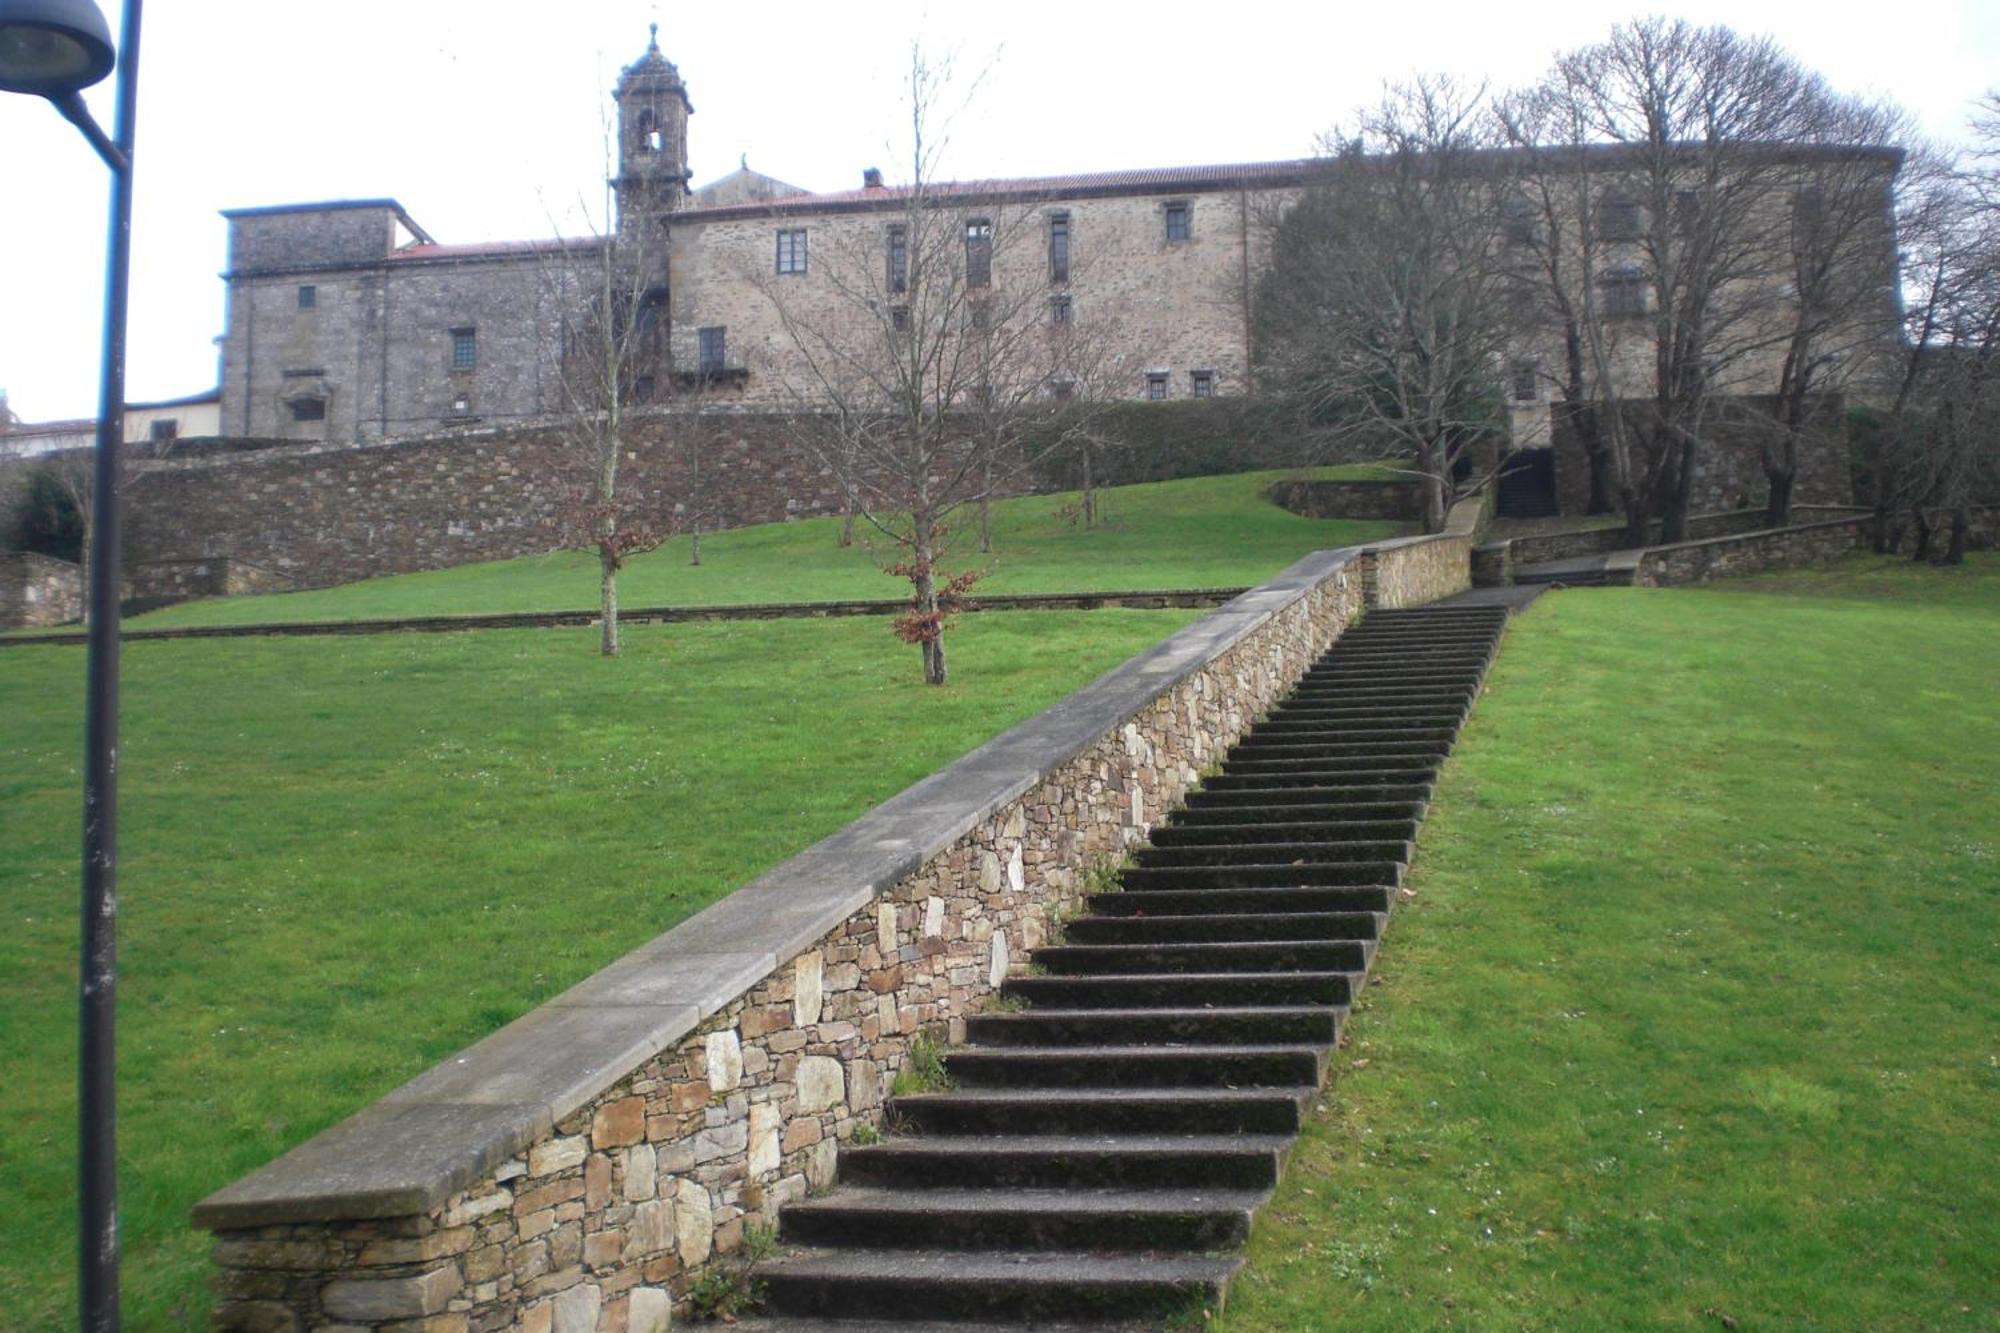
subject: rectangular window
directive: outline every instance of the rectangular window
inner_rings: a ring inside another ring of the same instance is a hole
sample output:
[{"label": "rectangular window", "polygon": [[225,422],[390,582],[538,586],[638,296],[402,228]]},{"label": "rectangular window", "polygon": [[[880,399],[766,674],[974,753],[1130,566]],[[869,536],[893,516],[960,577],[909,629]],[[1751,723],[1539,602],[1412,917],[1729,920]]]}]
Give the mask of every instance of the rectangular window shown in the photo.
[{"label": "rectangular window", "polygon": [[908,235],[906,225],[897,224],[889,227],[887,237],[887,290],[895,295],[907,291],[909,276]]},{"label": "rectangular window", "polygon": [[1626,265],[1609,270],[1600,281],[1603,289],[1602,312],[1606,317],[1625,317],[1642,316],[1648,313],[1644,273],[1636,266]]},{"label": "rectangular window", "polygon": [[149,439],[155,442],[169,442],[178,438],[178,419],[164,419],[151,422],[149,428]]},{"label": "rectangular window", "polygon": [[1523,364],[1514,367],[1512,374],[1512,395],[1515,401],[1528,402],[1538,400],[1538,377],[1536,369],[1533,365]]},{"label": "rectangular window", "polygon": [[316,308],[316,285],[300,285],[297,290],[297,308],[302,310]]},{"label": "rectangular window", "polygon": [[699,370],[704,374],[716,374],[726,369],[726,326],[700,327],[698,334]]},{"label": "rectangular window", "polygon": [[455,371],[468,371],[477,367],[476,329],[469,327],[461,327],[450,330],[451,344],[451,368]]},{"label": "rectangular window", "polygon": [[1215,381],[1215,372],[1210,369],[1196,369],[1191,372],[1191,381],[1192,395],[1196,398],[1210,398],[1214,397]]},{"label": "rectangular window", "polygon": [[1070,257],[1070,215],[1067,211],[1052,213],[1049,218],[1049,257],[1051,282],[1066,283],[1069,279]]},{"label": "rectangular window", "polygon": [[1067,325],[1072,322],[1073,312],[1072,298],[1067,292],[1052,296],[1050,302],[1050,310],[1051,322],[1058,325]]},{"label": "rectangular window", "polygon": [[807,272],[807,230],[802,229],[779,229],[776,234],[776,272],[780,274],[803,274]]},{"label": "rectangular window", "polygon": [[1186,202],[1172,202],[1165,205],[1164,212],[1165,240],[1169,242],[1183,242],[1191,239],[1191,205]]},{"label": "rectangular window", "polygon": [[910,326],[910,320],[908,307],[899,305],[891,308],[891,321],[892,329],[897,332],[907,332]]},{"label": "rectangular window", "polygon": [[992,225],[987,218],[968,219],[965,230],[966,282],[968,287],[977,288],[989,286],[991,281],[992,244]]},{"label": "rectangular window", "polygon": [[1518,193],[1510,193],[1501,199],[1501,225],[1503,238],[1509,245],[1528,246],[1536,243],[1538,230],[1535,204],[1528,196]]},{"label": "rectangular window", "polygon": [[1146,379],[1146,399],[1156,401],[1168,399],[1170,374],[1164,371],[1147,372]]},{"label": "rectangular window", "polygon": [[325,420],[326,406],[324,399],[308,397],[290,400],[289,406],[292,419],[297,422],[313,422]]},{"label": "rectangular window", "polygon": [[1056,378],[1049,381],[1049,389],[1052,396],[1059,400],[1069,400],[1074,398],[1075,392],[1075,380],[1068,378]]},{"label": "rectangular window", "polygon": [[1596,226],[1598,239],[1613,241],[1637,240],[1642,234],[1642,218],[1640,205],[1635,201],[1619,196],[1608,196],[1600,200],[1597,211]]}]

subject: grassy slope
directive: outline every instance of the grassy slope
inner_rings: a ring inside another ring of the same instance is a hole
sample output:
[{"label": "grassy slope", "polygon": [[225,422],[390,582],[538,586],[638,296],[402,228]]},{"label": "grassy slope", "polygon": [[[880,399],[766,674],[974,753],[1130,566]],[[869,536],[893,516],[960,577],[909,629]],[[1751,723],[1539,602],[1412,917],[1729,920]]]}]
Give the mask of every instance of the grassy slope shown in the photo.
[{"label": "grassy slope", "polygon": [[2000,790],[1993,757],[2000,752],[2000,559],[1985,555],[1967,572],[1860,559],[1833,571],[1674,591],[1576,591],[1545,597],[1516,624],[1438,794],[1405,906],[1352,1031],[1337,1089],[1302,1140],[1221,1329],[1941,1329],[2000,1325],[2000,1047]]},{"label": "grassy slope", "polygon": [[[1295,474],[1262,472],[1118,488],[1102,492],[1104,527],[1083,531],[1058,512],[1075,503],[1075,493],[1026,497],[995,505],[994,553],[981,557],[972,538],[974,514],[961,512],[959,550],[949,566],[988,569],[978,589],[989,593],[1227,586],[1255,584],[1309,551],[1376,539],[1404,529],[1384,522],[1306,519],[1269,505],[1262,492],[1275,477]],[[863,542],[843,551],[836,546],[837,519],[813,519],[710,534],[702,539],[703,566],[690,567],[686,537],[632,562],[620,579],[620,598],[627,607],[896,597],[908,584],[881,571],[898,557],[892,544],[862,525]],[[595,557],[562,553],[377,579],[332,589],[182,604],[131,621],[142,627],[588,608],[596,604]],[[1315,472],[1327,476],[1365,473],[1365,467]]]},{"label": "grassy slope", "polygon": [[[623,659],[597,659],[591,630],[131,644],[126,651],[120,1022],[121,1138],[128,1328],[206,1327],[206,1240],[185,1226],[188,1205],[689,914],[716,896],[1192,619],[1194,612],[1105,612],[974,617],[950,637],[956,684],[940,691],[922,686],[916,658],[878,620],[633,628]],[[0,1329],[48,1329],[72,1323],[75,908],[81,655],[73,648],[16,648],[0,659],[0,1051]]]}]

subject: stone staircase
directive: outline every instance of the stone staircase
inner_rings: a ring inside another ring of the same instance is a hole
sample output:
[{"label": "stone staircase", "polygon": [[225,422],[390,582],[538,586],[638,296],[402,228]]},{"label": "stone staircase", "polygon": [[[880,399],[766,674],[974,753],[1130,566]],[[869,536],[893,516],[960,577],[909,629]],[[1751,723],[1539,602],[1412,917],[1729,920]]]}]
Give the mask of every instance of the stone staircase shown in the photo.
[{"label": "stone staircase", "polygon": [[1094,895],[1057,944],[1034,951],[1035,974],[1010,978],[1003,994],[1024,1007],[969,1017],[966,1043],[946,1056],[954,1089],[892,1098],[889,1139],[840,1153],[840,1189],[784,1209],[779,1234],[788,1251],[757,1268],[772,1316],[744,1329],[920,1328],[924,1322],[1154,1327],[1175,1312],[1221,1301],[1256,1209],[1268,1198],[1369,966],[1400,885],[1435,776],[1478,689],[1508,613],[1497,606],[1373,612],[1347,633],[1134,858],[1117,891]]}]

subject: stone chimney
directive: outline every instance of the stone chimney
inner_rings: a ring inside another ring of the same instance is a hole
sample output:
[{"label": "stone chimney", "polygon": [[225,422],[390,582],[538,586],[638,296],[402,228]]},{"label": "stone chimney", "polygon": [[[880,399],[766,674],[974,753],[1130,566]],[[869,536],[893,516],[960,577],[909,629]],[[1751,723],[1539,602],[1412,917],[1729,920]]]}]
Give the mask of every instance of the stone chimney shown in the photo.
[{"label": "stone chimney", "polygon": [[865,190],[874,191],[879,191],[885,188],[881,169],[874,167],[864,168],[863,177],[863,186]]}]

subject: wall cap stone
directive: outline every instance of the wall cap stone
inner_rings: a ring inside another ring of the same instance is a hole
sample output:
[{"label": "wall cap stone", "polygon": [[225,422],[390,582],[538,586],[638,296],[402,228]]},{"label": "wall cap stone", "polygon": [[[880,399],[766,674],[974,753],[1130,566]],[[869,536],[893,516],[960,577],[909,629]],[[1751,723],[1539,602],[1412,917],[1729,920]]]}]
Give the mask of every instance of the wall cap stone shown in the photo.
[{"label": "wall cap stone", "polygon": [[1212,664],[1326,580],[1384,544],[1316,552],[966,755],[502,1029],[413,1079],[381,1100],[195,1205],[194,1225],[221,1231],[286,1223],[409,1216],[433,1210],[690,1032],[977,825],[1140,712],[1165,692]]}]

